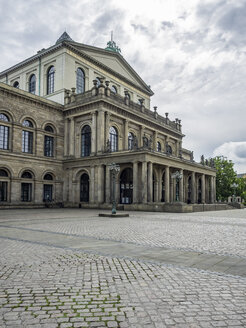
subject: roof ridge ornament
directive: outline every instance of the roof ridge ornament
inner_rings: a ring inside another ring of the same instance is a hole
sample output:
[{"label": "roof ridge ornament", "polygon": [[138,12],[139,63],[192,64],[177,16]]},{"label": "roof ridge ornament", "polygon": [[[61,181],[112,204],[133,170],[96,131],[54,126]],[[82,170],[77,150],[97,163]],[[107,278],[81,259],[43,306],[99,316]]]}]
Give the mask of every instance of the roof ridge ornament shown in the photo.
[{"label": "roof ridge ornament", "polygon": [[68,34],[65,30],[62,35],[57,39],[56,44],[57,44],[64,41],[73,41],[73,40]]},{"label": "roof ridge ornament", "polygon": [[120,53],[121,53],[121,49],[117,46],[115,41],[113,41],[113,31],[111,31],[111,40],[107,42],[107,47],[104,49],[106,50],[115,52]]}]

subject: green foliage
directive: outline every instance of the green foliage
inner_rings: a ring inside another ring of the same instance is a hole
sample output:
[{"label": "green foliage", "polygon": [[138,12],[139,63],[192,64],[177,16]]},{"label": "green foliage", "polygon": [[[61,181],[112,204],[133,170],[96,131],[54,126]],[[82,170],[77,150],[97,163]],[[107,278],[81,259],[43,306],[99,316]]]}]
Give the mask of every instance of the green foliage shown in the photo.
[{"label": "green foliage", "polygon": [[238,178],[237,177],[236,182],[238,186],[236,190],[236,194],[237,196],[241,196],[242,200],[243,198],[246,203],[246,179],[244,178]]},{"label": "green foliage", "polygon": [[223,201],[227,200],[230,195],[231,197],[234,193],[234,188],[232,187],[233,183],[237,183],[237,175],[233,168],[234,164],[232,161],[223,156],[218,156],[214,158],[214,159],[216,171],[216,191],[217,199]]}]

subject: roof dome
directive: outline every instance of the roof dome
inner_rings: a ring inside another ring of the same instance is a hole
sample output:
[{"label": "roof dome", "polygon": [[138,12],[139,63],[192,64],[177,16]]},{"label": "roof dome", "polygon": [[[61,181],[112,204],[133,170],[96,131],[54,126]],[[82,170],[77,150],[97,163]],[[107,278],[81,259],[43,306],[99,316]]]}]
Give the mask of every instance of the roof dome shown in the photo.
[{"label": "roof dome", "polygon": [[73,39],[69,36],[67,32],[66,31],[57,39],[56,44],[57,44],[64,41],[73,41]]}]

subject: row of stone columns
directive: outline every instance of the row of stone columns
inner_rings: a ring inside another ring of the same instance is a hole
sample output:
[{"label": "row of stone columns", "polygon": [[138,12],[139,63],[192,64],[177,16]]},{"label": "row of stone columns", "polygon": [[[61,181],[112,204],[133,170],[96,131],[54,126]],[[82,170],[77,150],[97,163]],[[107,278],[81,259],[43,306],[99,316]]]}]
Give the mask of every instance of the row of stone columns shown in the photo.
[{"label": "row of stone columns", "polygon": [[[110,119],[110,113],[101,109],[91,112],[91,154],[101,153],[105,151],[105,148],[107,144],[107,140],[109,139]],[[64,156],[68,156],[73,157],[75,156],[75,117],[70,117],[65,119],[64,142]],[[122,146],[124,150],[128,150],[128,141],[129,125],[129,121],[125,118],[123,128],[123,142]],[[140,125],[139,128],[139,147],[143,147],[143,139],[145,130],[144,126]],[[153,141],[154,147],[156,147],[157,141],[157,131],[153,131]]]}]

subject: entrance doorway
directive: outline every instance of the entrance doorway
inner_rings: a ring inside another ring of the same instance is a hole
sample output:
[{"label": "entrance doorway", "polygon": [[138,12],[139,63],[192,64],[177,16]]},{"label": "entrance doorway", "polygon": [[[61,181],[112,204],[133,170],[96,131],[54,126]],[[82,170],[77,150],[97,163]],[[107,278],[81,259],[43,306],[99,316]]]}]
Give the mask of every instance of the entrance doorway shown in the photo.
[{"label": "entrance doorway", "polygon": [[88,174],[84,173],[85,174],[82,174],[80,181],[80,201],[83,202],[89,202],[89,178]]},{"label": "entrance doorway", "polygon": [[126,168],[128,169],[123,170],[120,176],[120,203],[123,204],[131,204],[133,201],[133,176],[132,169],[130,168]]}]

